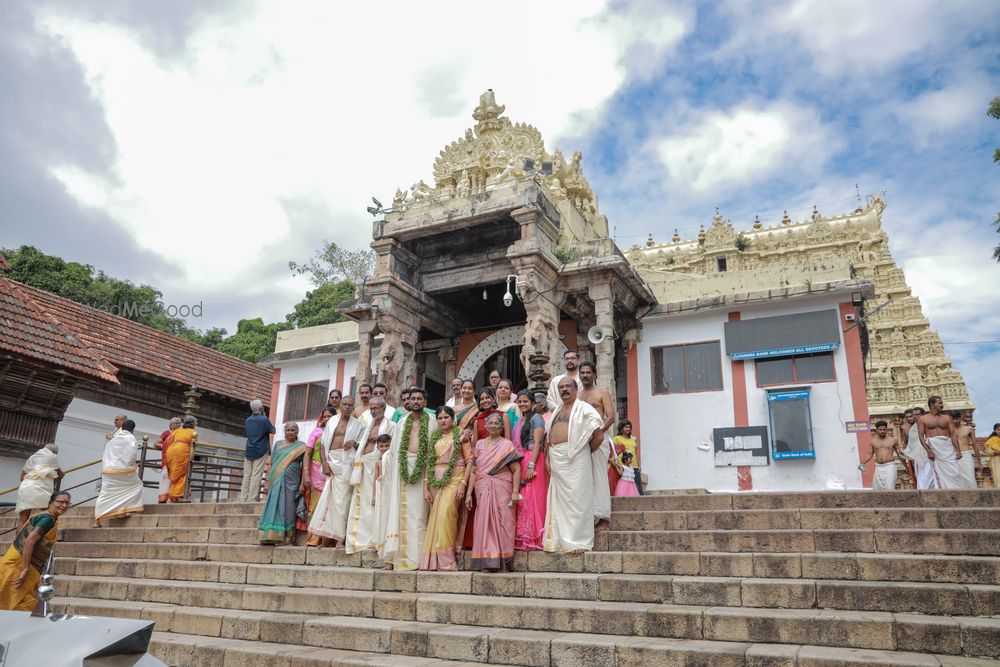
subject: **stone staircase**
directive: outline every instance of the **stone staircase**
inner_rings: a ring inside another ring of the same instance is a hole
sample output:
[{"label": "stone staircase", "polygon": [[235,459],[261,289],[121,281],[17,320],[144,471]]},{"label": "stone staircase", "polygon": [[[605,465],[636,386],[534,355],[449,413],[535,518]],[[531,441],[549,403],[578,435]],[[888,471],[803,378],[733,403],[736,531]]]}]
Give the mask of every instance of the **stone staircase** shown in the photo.
[{"label": "stone staircase", "polygon": [[90,530],[90,516],[76,510],[62,519],[62,536],[56,548],[56,609],[70,613],[148,618],[157,622],[151,651],[170,665],[456,665],[472,664],[560,666],[707,665],[761,667],[895,665],[966,666],[993,664],[1000,655],[1000,491],[856,492],[720,495],[665,495],[615,499],[611,532],[599,535],[595,552],[578,556],[518,552],[514,574],[383,572],[373,556],[298,547],[260,547],[255,542],[259,504],[215,503],[147,507],[147,513]]}]

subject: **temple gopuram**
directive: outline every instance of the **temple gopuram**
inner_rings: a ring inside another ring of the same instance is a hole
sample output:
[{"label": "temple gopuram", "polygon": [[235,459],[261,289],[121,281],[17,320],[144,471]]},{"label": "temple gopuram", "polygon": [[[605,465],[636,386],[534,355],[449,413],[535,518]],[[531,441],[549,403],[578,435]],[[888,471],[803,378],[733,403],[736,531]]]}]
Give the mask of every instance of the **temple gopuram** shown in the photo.
[{"label": "temple gopuram", "polygon": [[953,368],[940,339],[923,312],[919,298],[911,293],[903,271],[892,257],[881,219],[886,204],[877,194],[848,214],[825,218],[815,207],[810,220],[792,221],[786,212],[779,224],[767,226],[757,218],[750,229],[738,231],[717,212],[707,231],[703,225],[696,239],[684,240],[675,231],[670,243],[656,243],[650,234],[645,247],[633,246],[626,254],[658,295],[669,294],[672,300],[686,295],[702,297],[821,281],[844,273],[872,282],[876,296],[865,303],[867,340],[866,370],[868,403],[872,418],[890,417],[916,405],[925,406],[928,395],[942,395],[948,409],[972,412],[976,406],[971,402],[961,374]]}]

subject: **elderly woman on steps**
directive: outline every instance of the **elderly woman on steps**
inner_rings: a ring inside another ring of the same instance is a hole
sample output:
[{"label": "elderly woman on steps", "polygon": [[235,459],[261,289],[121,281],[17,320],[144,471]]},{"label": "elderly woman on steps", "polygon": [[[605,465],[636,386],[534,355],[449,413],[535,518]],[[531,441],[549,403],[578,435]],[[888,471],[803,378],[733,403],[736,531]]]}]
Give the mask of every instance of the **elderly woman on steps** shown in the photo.
[{"label": "elderly woman on steps", "polygon": [[35,593],[42,573],[57,538],[57,523],[59,518],[69,507],[71,500],[69,492],[59,491],[51,496],[46,510],[36,515],[21,525],[11,545],[0,561],[0,610],[17,611],[32,611],[37,603]]},{"label": "elderly woman on steps", "polygon": [[267,493],[263,512],[258,525],[258,541],[263,545],[290,544],[295,542],[297,510],[304,494],[303,466],[308,465],[306,444],[298,439],[299,427],[293,421],[284,426],[285,439],[275,444],[271,456],[272,461],[267,480]]}]

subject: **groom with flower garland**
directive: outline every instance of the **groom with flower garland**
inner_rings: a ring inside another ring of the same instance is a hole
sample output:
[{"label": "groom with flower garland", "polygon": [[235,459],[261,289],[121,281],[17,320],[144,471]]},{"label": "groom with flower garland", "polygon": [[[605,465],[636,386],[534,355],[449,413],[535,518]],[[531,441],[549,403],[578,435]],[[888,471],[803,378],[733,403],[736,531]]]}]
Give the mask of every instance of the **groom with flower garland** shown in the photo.
[{"label": "groom with flower garland", "polygon": [[433,460],[432,439],[437,430],[437,421],[425,412],[426,394],[424,389],[414,386],[409,389],[408,413],[396,426],[382,475],[382,500],[380,510],[380,524],[385,530],[385,537],[379,551],[386,569],[417,570],[425,535],[429,507],[424,494],[424,479],[428,466]]}]

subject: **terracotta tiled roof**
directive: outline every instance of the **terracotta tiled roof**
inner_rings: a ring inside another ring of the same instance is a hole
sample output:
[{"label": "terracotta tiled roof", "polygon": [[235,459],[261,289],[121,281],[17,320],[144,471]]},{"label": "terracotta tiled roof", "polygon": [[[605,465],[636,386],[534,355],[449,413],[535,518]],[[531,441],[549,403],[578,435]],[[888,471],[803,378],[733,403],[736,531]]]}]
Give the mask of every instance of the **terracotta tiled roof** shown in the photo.
[{"label": "terracotta tiled roof", "polygon": [[[30,304],[21,308],[33,307],[33,312],[44,315],[44,320],[37,317],[26,325],[35,329],[34,335],[38,337],[43,321],[66,333],[67,339],[76,341],[81,349],[90,351],[90,357],[115,373],[115,367],[124,368],[187,385],[194,384],[200,389],[222,396],[244,400],[259,398],[267,405],[271,394],[271,371],[211,349],[121,317],[85,306],[42,290],[0,277],[0,293],[6,303],[9,293],[15,296],[10,300]],[[33,355],[61,364],[60,358],[51,353],[47,356]],[[31,344],[30,334],[17,338]],[[0,318],[6,314],[0,306]],[[5,330],[2,338],[8,338]]]},{"label": "terracotta tiled roof", "polygon": [[25,293],[24,286],[19,283],[0,277],[0,349],[69,369],[77,374],[107,381],[117,384],[116,368],[104,360],[85,344],[72,335],[69,329],[64,327]]}]

